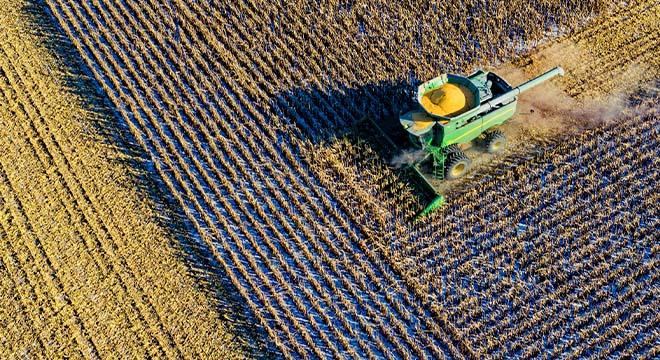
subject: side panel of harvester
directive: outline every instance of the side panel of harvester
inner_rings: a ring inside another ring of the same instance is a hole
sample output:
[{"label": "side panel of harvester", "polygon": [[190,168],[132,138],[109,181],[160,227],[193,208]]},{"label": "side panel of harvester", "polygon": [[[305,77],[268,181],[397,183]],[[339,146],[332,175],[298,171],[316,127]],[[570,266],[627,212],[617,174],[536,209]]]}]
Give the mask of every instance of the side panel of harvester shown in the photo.
[{"label": "side panel of harvester", "polygon": [[503,106],[496,111],[473,117],[452,121],[443,127],[444,134],[441,146],[445,147],[454,144],[462,144],[474,140],[491,127],[501,125],[513,116],[516,110],[517,104],[517,99],[512,102]]}]

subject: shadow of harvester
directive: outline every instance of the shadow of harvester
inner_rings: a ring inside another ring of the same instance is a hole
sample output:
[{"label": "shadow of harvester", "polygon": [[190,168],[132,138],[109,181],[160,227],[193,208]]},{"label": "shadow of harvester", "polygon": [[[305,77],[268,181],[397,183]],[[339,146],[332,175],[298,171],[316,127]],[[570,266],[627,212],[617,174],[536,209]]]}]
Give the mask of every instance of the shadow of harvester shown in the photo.
[{"label": "shadow of harvester", "polygon": [[[388,209],[392,216],[410,218],[436,197],[407,166],[412,162],[419,151],[411,149],[407,133],[399,123],[399,114],[415,106],[413,95],[419,81],[411,76],[409,79],[371,83],[356,87],[337,85],[329,89],[314,87],[297,88],[281,93],[273,102],[273,110],[283,114],[295,128],[295,136],[307,144],[301,152],[312,165],[328,166],[323,156],[337,156],[346,168],[346,172],[357,172],[351,179],[357,182],[365,191],[372,192],[375,198],[387,204],[389,199],[397,198],[402,200],[398,207]],[[410,190],[412,198],[403,198],[401,192],[402,187]],[[390,173],[390,178],[364,175]],[[346,176],[338,171],[336,175],[340,178]],[[411,210],[401,212],[399,208]],[[373,183],[381,181],[388,184]]]}]

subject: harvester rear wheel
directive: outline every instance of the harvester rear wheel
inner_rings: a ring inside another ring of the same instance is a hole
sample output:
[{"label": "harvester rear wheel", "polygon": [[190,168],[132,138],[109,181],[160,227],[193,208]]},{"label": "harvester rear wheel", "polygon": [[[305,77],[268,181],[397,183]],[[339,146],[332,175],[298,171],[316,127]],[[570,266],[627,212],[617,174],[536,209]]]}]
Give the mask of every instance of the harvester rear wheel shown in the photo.
[{"label": "harvester rear wheel", "polygon": [[464,175],[467,171],[471,163],[471,161],[464,152],[459,150],[459,151],[450,152],[447,156],[445,164],[445,179],[456,179]]},{"label": "harvester rear wheel", "polygon": [[506,145],[507,140],[505,136],[500,130],[494,130],[487,133],[484,141],[484,145],[487,152],[492,154],[500,152]]},{"label": "harvester rear wheel", "polygon": [[445,148],[445,154],[449,155],[448,154],[456,152],[460,152],[462,151],[458,145],[456,144],[451,144]]}]

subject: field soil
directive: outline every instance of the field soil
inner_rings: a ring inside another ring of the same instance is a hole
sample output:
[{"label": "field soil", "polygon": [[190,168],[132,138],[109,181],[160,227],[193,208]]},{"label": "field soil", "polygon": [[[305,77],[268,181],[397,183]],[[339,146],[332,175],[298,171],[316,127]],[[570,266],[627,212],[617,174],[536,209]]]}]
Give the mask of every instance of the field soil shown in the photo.
[{"label": "field soil", "polygon": [[516,117],[499,128],[505,133],[508,141],[506,151],[496,155],[487,154],[478,145],[466,151],[472,161],[471,169],[465,178],[452,181],[434,182],[443,193],[447,193],[465,183],[470,186],[472,177],[490,166],[496,160],[537,152],[549,143],[596,127],[609,125],[621,120],[623,115],[637,109],[630,109],[632,95],[655,88],[660,74],[659,44],[660,32],[659,10],[656,3],[640,1],[627,6],[617,7],[610,14],[599,17],[590,25],[575,33],[555,39],[525,54],[503,64],[487,68],[501,75],[514,86],[534,77],[556,66],[562,66],[566,72],[565,76],[541,85],[522,95]]}]

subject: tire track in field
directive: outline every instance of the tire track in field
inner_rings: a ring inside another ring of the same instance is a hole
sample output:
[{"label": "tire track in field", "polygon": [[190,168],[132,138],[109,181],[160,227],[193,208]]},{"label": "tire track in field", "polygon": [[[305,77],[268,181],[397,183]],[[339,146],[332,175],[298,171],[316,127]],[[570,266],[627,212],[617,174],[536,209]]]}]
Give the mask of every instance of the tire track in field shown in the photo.
[{"label": "tire track in field", "polygon": [[582,31],[549,44],[529,55],[515,62],[529,75],[560,63],[567,71],[566,76],[559,80],[562,88],[571,96],[581,100],[588,100],[635,91],[639,87],[646,86],[648,81],[656,79],[659,75],[660,62],[657,55],[659,50],[660,32],[660,5],[656,2],[639,0],[630,5],[616,8]]}]

